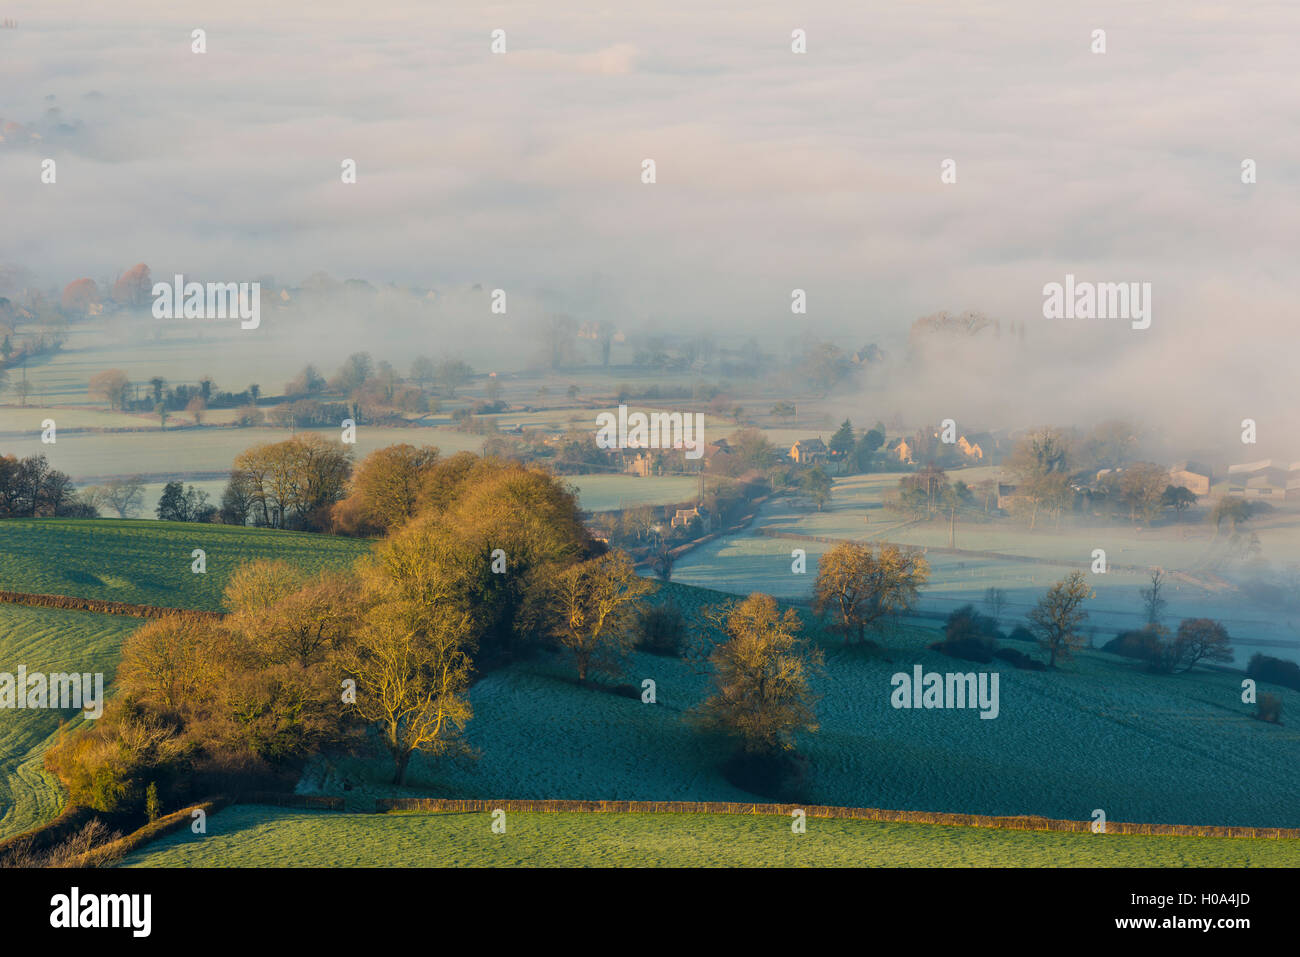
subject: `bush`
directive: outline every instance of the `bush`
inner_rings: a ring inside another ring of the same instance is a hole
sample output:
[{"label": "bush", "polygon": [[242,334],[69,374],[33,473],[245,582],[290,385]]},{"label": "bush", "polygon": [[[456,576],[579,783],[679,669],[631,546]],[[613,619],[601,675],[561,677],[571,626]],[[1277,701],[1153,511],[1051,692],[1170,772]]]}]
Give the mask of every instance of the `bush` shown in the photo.
[{"label": "bush", "polygon": [[1247,670],[1247,675],[1258,682],[1267,682],[1300,691],[1300,664],[1256,653],[1250,660]]},{"label": "bush", "polygon": [[1017,625],[1006,637],[1007,640],[1024,642],[1037,644],[1038,639],[1034,635],[1028,628],[1023,625]]},{"label": "bush", "polygon": [[995,620],[974,610],[973,606],[967,605],[956,610],[949,615],[945,623],[944,640],[931,645],[931,649],[956,658],[985,663],[992,661],[1001,634],[997,628]]},{"label": "bush", "polygon": [[1000,648],[993,652],[993,657],[1005,661],[1022,670],[1045,671],[1047,666],[1043,663],[1016,649],[1006,648]]},{"label": "bush", "polygon": [[681,657],[686,633],[686,620],[681,610],[676,604],[669,603],[660,605],[646,605],[639,611],[637,648],[659,656]]},{"label": "bush", "polygon": [[1282,700],[1279,696],[1269,693],[1262,693],[1259,697],[1257,703],[1257,712],[1255,717],[1259,720],[1280,725],[1283,706]]},{"label": "bush", "polygon": [[1159,633],[1147,626],[1141,629],[1122,632],[1103,646],[1102,651],[1150,662],[1157,660],[1161,653],[1161,641]]}]

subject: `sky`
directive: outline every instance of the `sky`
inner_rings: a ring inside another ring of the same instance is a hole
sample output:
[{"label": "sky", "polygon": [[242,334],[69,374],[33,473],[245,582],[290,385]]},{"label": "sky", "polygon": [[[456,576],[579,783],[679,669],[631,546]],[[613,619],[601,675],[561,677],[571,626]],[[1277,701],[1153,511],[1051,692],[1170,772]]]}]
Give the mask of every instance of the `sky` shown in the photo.
[{"label": "sky", "polygon": [[[1294,386],[1300,151],[1295,55],[1300,46],[1300,8],[1293,3],[767,2],[547,3],[179,3],[4,0],[0,15],[19,24],[0,31],[0,121],[23,125],[0,135],[0,264],[19,264],[57,287],[82,275],[104,280],[143,260],[158,278],[181,271],[232,282],[269,274],[290,285],[315,272],[444,290],[475,310],[472,286],[507,289],[522,324],[552,310],[634,326],[761,337],[766,344],[829,339],[849,349],[877,341],[899,355],[915,317],[971,309],[1030,326],[1024,350],[931,375],[916,367],[879,384],[920,415],[956,408],[980,420],[1136,412],[1213,445],[1252,415],[1272,441],[1300,430]],[[1152,327],[1137,331],[1121,320],[1044,320],[1042,287],[1069,274],[1083,281],[1152,283]],[[328,317],[343,338],[363,335],[350,316]],[[792,289],[807,290],[808,315],[790,314]],[[41,159],[57,160],[57,184],[40,183]],[[192,29],[207,30],[207,53],[191,52]],[[341,183],[342,160],[356,160],[357,183]],[[506,53],[491,53],[492,30],[505,30]],[[943,160],[956,161],[956,183],[940,182]],[[791,52],[793,30],[806,31],[807,53]],[[1257,163],[1257,182],[1241,182],[1242,160]],[[656,161],[656,183],[640,181],[644,159]],[[1106,53],[1092,53],[1093,30],[1105,29]]]}]

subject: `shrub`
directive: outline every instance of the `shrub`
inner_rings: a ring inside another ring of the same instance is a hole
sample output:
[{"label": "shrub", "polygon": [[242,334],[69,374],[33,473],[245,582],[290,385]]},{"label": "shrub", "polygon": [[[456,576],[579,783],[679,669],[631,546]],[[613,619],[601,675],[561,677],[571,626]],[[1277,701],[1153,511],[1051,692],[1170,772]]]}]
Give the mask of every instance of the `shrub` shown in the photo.
[{"label": "shrub", "polygon": [[1150,662],[1159,658],[1161,641],[1159,634],[1148,626],[1140,629],[1122,632],[1103,646],[1102,651]]},{"label": "shrub", "polygon": [[1259,682],[1267,682],[1300,691],[1300,664],[1257,653],[1250,659],[1247,670],[1247,676]]},{"label": "shrub", "polygon": [[1016,649],[1008,648],[1000,648],[993,652],[993,657],[1005,661],[1022,670],[1045,671],[1047,666],[1043,663]]},{"label": "shrub", "polygon": [[1280,725],[1283,706],[1282,699],[1278,696],[1270,693],[1263,693],[1258,697],[1256,719]]},{"label": "shrub", "polygon": [[986,663],[993,660],[997,640],[1001,635],[993,619],[974,610],[973,606],[968,605],[957,609],[948,616],[945,625],[943,641],[932,644],[930,648],[950,656],[967,660]]},{"label": "shrub", "polygon": [[1007,640],[1031,643],[1037,643],[1037,639],[1031,631],[1026,627],[1022,625],[1017,625],[1006,637]]},{"label": "shrub", "polygon": [[660,605],[646,605],[639,610],[637,649],[661,656],[680,657],[685,639],[686,627],[685,617],[677,604],[669,603]]}]

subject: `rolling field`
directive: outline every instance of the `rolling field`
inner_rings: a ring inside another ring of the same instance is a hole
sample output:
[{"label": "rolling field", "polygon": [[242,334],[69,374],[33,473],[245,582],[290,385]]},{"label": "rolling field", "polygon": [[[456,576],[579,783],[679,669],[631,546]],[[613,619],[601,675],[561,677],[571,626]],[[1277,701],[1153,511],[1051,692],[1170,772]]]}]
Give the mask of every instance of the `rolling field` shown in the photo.
[{"label": "rolling field", "polygon": [[[1255,651],[1300,661],[1300,616],[1295,607],[1264,600],[1222,576],[1248,583],[1266,574],[1281,575],[1293,556],[1300,556],[1300,529],[1292,513],[1281,512],[1259,519],[1257,531],[1271,565],[1223,570],[1214,565],[1214,527],[1206,523],[1163,526],[1144,531],[1128,527],[1043,529],[1032,532],[1011,520],[957,524],[957,548],[998,553],[1009,557],[947,553],[947,521],[917,522],[880,506],[881,497],[896,487],[898,475],[870,475],[837,480],[831,506],[818,513],[796,499],[780,498],[764,505],[752,526],[738,534],[704,544],[681,557],[674,567],[674,578],[683,583],[739,592],[755,589],[794,601],[810,598],[820,556],[832,546],[828,543],[757,534],[761,526],[792,534],[896,542],[926,549],[932,575],[917,607],[925,613],[945,615],[963,604],[972,603],[981,611],[985,589],[995,586],[1006,591],[1007,603],[1002,616],[1006,629],[1020,622],[1048,588],[1071,570],[1068,565],[1037,562],[1090,562],[1093,548],[1103,547],[1112,566],[1160,564],[1168,573],[1166,623],[1174,627],[1182,618],[1209,617],[1223,622],[1236,642],[1236,665],[1242,668]],[[1097,596],[1086,604],[1098,646],[1120,631],[1140,627],[1144,620],[1140,591],[1149,585],[1147,573],[1113,566],[1106,574],[1089,576]],[[803,548],[808,558],[806,574],[791,573],[791,550]],[[989,469],[972,469],[954,475],[987,474]]]},{"label": "rolling field", "polygon": [[[1111,821],[1300,827],[1300,729],[1257,722],[1240,699],[1240,676],[1206,671],[1167,677],[1149,676],[1128,660],[1088,651],[1056,673],[1018,671],[1001,662],[979,666],[924,649],[937,632],[903,626],[880,652],[828,644],[826,673],[813,682],[821,731],[801,737],[800,750],[811,764],[800,800],[816,804],[1087,820],[1100,807]],[[420,796],[724,801],[756,799],[728,781],[721,771],[729,746],[700,733],[685,720],[685,712],[707,696],[708,681],[685,661],[636,652],[619,680],[640,689],[645,678],[655,681],[657,704],[577,685],[567,659],[545,656],[488,674],[470,692],[475,716],[466,729],[469,744],[480,752],[479,761],[460,765],[414,757],[405,789],[390,785],[386,760],[323,759],[308,768],[298,790],[352,796]],[[1000,714],[984,720],[972,709],[897,710],[890,705],[891,675],[917,665],[942,672],[994,671],[999,674]],[[701,604],[726,596],[672,586],[689,619]],[[1287,716],[1300,712],[1300,692],[1265,687],[1283,697]]]},{"label": "rolling field", "polygon": [[328,867],[647,866],[681,867],[1042,866],[1107,867],[1144,866],[1170,867],[1293,866],[1300,860],[1300,841],[1152,836],[1114,836],[809,818],[805,834],[792,834],[789,818],[721,814],[507,813],[505,835],[490,832],[491,816],[484,813],[394,813],[374,815],[291,810],[240,804],[209,817],[207,835],[194,835],[187,829],[161,839],[129,856],[122,864],[129,867],[282,866]]},{"label": "rolling field", "polygon": [[[260,558],[278,558],[309,570],[346,567],[370,547],[364,541],[325,535],[206,524],[167,523],[145,520],[12,519],[0,523],[0,590],[68,595],[112,601],[221,611],[221,594],[229,574],[242,562]],[[191,571],[191,552],[198,547],[206,551],[206,574]]]},{"label": "rolling field", "polygon": [[[0,605],[0,671],[12,673],[22,664],[31,672],[103,672],[106,689],[113,676],[122,642],[141,623],[136,619],[57,609]],[[42,766],[44,752],[57,738],[60,720],[82,721],[79,711],[0,709],[0,839],[19,833],[55,817],[62,808],[63,797],[57,782]]]},{"label": "rolling field", "polygon": [[[1157,678],[1114,656],[1087,651],[1056,673],[1016,671],[1002,662],[979,666],[925,650],[937,631],[906,624],[882,639],[884,649],[844,649],[801,613],[827,652],[827,670],[813,681],[821,730],[799,741],[810,768],[797,799],[804,803],[1086,820],[1100,807],[1111,821],[1300,827],[1300,735],[1291,716],[1300,713],[1300,692],[1265,687],[1283,697],[1287,725],[1255,722],[1240,699],[1240,676],[1213,671]],[[701,733],[687,720],[687,711],[709,693],[707,679],[686,661],[636,652],[617,681],[640,689],[645,678],[656,684],[657,703],[578,685],[568,659],[545,653],[484,676],[469,693],[475,714],[466,731],[477,761],[441,763],[416,754],[406,788],[388,785],[389,762],[374,758],[318,758],[304,772],[299,792],[342,794],[359,810],[375,796],[409,796],[744,801],[757,799],[722,775],[728,743]],[[217,608],[224,575],[242,559],[280,556],[309,568],[346,565],[366,548],[366,543],[317,535],[139,521],[12,520],[0,524],[0,588],[199,608]],[[57,651],[63,663],[94,658],[110,673],[122,638],[139,622],[81,613],[2,606],[4,630],[20,643],[0,654],[0,663],[34,665],[42,647]],[[891,676],[916,664],[933,671],[996,671],[1000,679],[999,716],[983,721],[975,710],[908,710],[890,706]],[[57,795],[49,785],[40,793],[39,752],[58,723],[11,733],[1,745],[12,796],[4,827],[39,820],[57,810]],[[677,583],[661,588],[695,622],[701,608],[732,596]],[[208,549],[208,575],[192,575],[189,554],[194,546]],[[953,842],[931,842],[908,852],[924,863]],[[329,817],[374,829],[380,818]],[[344,847],[331,833],[309,843]],[[828,862],[853,862],[826,851]]]}]

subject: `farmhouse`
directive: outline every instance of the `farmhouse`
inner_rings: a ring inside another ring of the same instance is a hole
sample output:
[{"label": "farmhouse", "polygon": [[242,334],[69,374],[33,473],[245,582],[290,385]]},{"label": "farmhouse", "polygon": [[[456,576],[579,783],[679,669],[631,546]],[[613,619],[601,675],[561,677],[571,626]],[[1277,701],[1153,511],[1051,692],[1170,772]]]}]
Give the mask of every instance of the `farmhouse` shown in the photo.
[{"label": "farmhouse", "polygon": [[623,453],[623,469],[625,473],[636,475],[640,477],[648,477],[652,474],[653,466],[653,458],[649,450],[638,450],[633,454]]},{"label": "farmhouse", "polygon": [[1199,462],[1185,461],[1175,465],[1170,471],[1170,484],[1176,487],[1181,486],[1199,496],[1205,496],[1209,494],[1212,483],[1212,472],[1209,466]]},{"label": "farmhouse", "polygon": [[886,445],[885,450],[891,457],[895,458],[902,464],[910,465],[915,463],[913,457],[913,448],[907,443],[906,439],[900,437],[892,440]]},{"label": "farmhouse", "polygon": [[798,440],[792,445],[788,456],[798,464],[816,464],[827,461],[828,455],[828,448],[819,436],[818,438]]},{"label": "farmhouse", "polygon": [[705,446],[704,455],[706,466],[711,467],[716,460],[723,459],[730,455],[732,450],[726,439],[719,439],[709,443]]},{"label": "farmhouse", "polygon": [[984,460],[985,456],[984,442],[989,442],[991,452],[990,437],[985,434],[974,434],[970,436],[963,435],[958,438],[957,447],[964,457],[978,461]]},{"label": "farmhouse", "polygon": [[677,509],[670,523],[671,527],[688,527],[698,519],[702,530],[706,532],[710,531],[712,526],[710,514],[703,506],[698,506],[688,509]]}]

